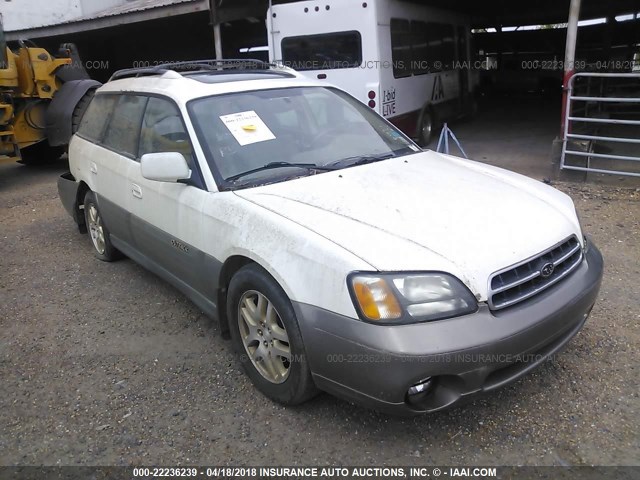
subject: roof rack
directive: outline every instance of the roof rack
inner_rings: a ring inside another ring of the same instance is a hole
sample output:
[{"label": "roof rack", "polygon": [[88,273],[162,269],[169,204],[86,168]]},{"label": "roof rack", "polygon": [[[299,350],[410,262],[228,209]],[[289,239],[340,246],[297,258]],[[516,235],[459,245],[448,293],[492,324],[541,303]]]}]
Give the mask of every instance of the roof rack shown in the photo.
[{"label": "roof rack", "polygon": [[149,67],[122,69],[115,72],[111,77],[109,81],[126,78],[132,78],[144,76],[161,75],[169,71],[180,73],[222,72],[227,70],[231,70],[245,72],[262,72],[269,69],[278,67],[278,64],[266,62],[258,59],[228,59],[220,60],[213,59],[209,60],[183,61],[160,64]]}]

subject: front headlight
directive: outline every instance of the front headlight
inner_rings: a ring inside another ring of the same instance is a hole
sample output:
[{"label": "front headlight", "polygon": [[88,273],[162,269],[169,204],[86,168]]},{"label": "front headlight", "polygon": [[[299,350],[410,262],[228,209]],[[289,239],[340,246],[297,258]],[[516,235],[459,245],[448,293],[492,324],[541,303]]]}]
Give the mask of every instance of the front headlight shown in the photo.
[{"label": "front headlight", "polygon": [[462,282],[450,274],[438,272],[410,273],[388,273],[390,274],[356,272],[349,275],[347,282],[354,303],[361,318],[372,322],[393,324],[414,323],[449,318],[475,312],[478,307],[475,297]]}]

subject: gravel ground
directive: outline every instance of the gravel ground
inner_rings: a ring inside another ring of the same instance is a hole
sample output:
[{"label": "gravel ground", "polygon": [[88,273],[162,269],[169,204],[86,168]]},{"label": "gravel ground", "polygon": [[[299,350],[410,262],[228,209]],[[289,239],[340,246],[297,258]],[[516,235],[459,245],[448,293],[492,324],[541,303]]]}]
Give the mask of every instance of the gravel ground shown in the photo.
[{"label": "gravel ground", "polygon": [[108,264],[94,259],[88,237],[79,234],[58,200],[55,179],[67,168],[63,163],[35,169],[6,162],[0,166],[0,450],[1,465],[262,464],[403,464],[640,465],[639,405],[640,314],[640,190],[568,183],[557,185],[575,199],[585,226],[605,255],[606,271],[600,298],[587,325],[562,354],[517,383],[464,406],[440,413],[408,419],[390,417],[323,395],[298,408],[283,408],[262,397],[242,374],[231,353],[230,343],[220,337],[218,328],[177,291],[129,260]]}]

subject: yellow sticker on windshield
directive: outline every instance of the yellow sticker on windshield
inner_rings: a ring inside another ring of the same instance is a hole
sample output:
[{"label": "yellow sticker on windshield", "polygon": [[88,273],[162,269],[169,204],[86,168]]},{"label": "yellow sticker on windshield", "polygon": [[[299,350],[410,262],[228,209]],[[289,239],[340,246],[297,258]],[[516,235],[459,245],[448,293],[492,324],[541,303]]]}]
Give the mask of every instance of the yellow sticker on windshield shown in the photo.
[{"label": "yellow sticker on windshield", "polygon": [[233,114],[220,116],[221,120],[241,146],[275,139],[275,136],[255,111],[246,111]]}]

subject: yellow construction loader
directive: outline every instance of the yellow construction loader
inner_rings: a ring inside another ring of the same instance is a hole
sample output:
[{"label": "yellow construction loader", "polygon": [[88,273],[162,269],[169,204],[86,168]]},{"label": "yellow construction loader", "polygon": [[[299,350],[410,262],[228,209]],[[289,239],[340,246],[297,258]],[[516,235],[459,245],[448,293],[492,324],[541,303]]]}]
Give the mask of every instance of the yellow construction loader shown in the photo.
[{"label": "yellow construction loader", "polygon": [[0,16],[0,156],[10,156],[23,163],[39,163],[57,159],[64,151],[95,91],[100,83],[90,79],[80,60],[76,47],[72,44],[62,44],[55,57],[46,50],[37,47],[30,42],[22,41],[17,42],[17,48],[13,50],[7,46]]}]

